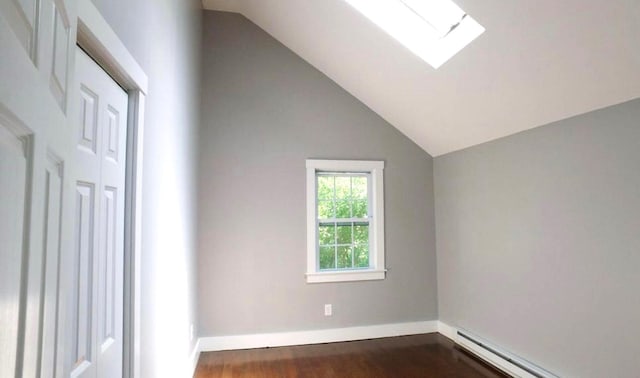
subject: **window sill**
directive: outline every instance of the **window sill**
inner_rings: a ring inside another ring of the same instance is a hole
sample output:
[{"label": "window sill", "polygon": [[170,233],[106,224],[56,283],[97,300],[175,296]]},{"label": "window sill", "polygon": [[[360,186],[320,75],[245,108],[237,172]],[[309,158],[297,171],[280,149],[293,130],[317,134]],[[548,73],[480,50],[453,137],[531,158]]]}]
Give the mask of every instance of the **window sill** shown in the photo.
[{"label": "window sill", "polygon": [[378,280],[385,280],[386,270],[351,270],[348,271],[313,272],[306,274],[307,283],[343,282],[355,281]]}]

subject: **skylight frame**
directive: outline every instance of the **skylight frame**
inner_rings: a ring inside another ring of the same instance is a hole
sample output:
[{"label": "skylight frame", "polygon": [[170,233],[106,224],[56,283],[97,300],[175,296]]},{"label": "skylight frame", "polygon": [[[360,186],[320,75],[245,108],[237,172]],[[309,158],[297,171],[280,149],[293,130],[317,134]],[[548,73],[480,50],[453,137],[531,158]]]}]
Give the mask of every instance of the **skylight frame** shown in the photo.
[{"label": "skylight frame", "polygon": [[[484,32],[485,28],[450,0],[344,0],[349,4],[420,58],[436,69],[449,60]],[[426,10],[438,11],[450,20],[451,28],[444,28],[437,15],[421,13]]]}]

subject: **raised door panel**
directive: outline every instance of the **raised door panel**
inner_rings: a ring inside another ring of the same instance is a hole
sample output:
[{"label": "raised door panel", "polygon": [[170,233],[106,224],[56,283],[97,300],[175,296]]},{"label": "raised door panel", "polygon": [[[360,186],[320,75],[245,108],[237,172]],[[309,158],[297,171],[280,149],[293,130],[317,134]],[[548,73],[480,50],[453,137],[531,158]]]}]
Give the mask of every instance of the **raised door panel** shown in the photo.
[{"label": "raised door panel", "polygon": [[0,2],[0,14],[2,14],[25,51],[32,61],[35,61],[36,51],[37,28],[40,9],[40,4],[39,0],[4,0]]},{"label": "raised door panel", "polygon": [[22,307],[23,311],[22,342],[23,347],[20,377],[31,378],[48,376],[44,373],[55,369],[56,335],[59,285],[58,280],[61,260],[63,184],[62,159],[36,139],[32,145],[34,160],[31,170],[33,174],[30,181],[31,191],[31,215],[28,226],[30,231],[29,252],[23,272],[23,286]]},{"label": "raised door panel", "polygon": [[20,295],[22,287],[23,278],[21,274],[27,250],[24,226],[27,209],[27,172],[29,164],[26,140],[15,135],[7,126],[0,123],[0,215],[0,292],[0,377],[12,377],[16,374],[18,350],[20,305]]},{"label": "raised door panel", "polygon": [[71,345],[71,377],[77,377],[86,376],[90,374],[95,361],[92,312],[94,304],[94,294],[93,285],[95,274],[94,264],[96,209],[96,187],[95,183],[79,181],[76,187],[76,199],[75,232],[76,244],[73,262],[74,266],[72,294],[71,325],[72,334]]},{"label": "raised door panel", "polygon": [[42,290],[43,295],[42,306],[40,357],[40,377],[55,377],[58,348],[58,334],[60,302],[61,245],[61,220],[62,198],[63,166],[61,160],[50,152],[47,157],[47,163],[45,169],[44,232],[43,253]]},{"label": "raised door panel", "polygon": [[51,91],[54,97],[63,111],[66,111],[67,85],[67,80],[69,65],[69,47],[70,23],[66,9],[62,1],[54,1],[53,7],[52,48],[51,61],[50,84]]},{"label": "raised door panel", "polygon": [[111,187],[105,187],[103,194],[103,205],[101,215],[102,234],[101,251],[101,265],[100,286],[101,290],[100,299],[101,312],[100,337],[100,344],[101,352],[107,350],[116,339],[115,328],[116,313],[115,309],[116,293],[117,236],[117,206],[119,201],[117,188]]},{"label": "raised door panel", "polygon": [[123,125],[121,118],[120,112],[111,105],[107,106],[107,114],[105,136],[105,159],[109,160],[110,163],[117,164],[119,159],[120,145],[119,140],[122,133],[121,129]]},{"label": "raised door panel", "polygon": [[80,89],[80,115],[78,131],[78,148],[89,154],[93,155],[97,155],[97,138],[98,116],[98,96],[85,86],[83,84]]}]

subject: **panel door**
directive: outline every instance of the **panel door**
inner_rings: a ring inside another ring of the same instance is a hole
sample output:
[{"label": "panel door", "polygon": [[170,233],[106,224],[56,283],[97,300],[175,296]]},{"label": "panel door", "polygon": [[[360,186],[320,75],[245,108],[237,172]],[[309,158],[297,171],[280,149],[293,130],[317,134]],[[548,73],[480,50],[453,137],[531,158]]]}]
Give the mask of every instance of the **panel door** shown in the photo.
[{"label": "panel door", "polygon": [[0,377],[64,377],[68,372],[64,358],[67,353],[67,341],[65,337],[66,297],[64,271],[73,240],[72,215],[72,177],[74,152],[73,135],[74,129],[68,118],[69,83],[73,77],[76,24],[76,0],[0,0],[0,275]]},{"label": "panel door", "polygon": [[122,375],[123,361],[123,308],[124,206],[126,122],[128,99],[127,94],[87,55],[80,48],[76,48],[76,65],[78,96],[78,117],[76,139],[76,182],[76,251],[74,255],[73,304],[74,309],[72,350],[74,350],[72,376],[83,377],[117,377]]}]

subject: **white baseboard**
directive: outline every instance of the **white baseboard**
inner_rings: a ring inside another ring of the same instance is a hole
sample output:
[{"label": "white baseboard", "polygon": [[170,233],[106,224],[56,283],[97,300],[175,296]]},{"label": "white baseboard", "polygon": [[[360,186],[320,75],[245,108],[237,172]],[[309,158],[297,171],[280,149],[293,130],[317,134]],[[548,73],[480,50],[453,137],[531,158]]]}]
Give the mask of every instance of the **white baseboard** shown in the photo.
[{"label": "white baseboard", "polygon": [[438,332],[438,321],[421,321],[420,322],[400,323],[330,329],[275,333],[240,335],[208,337],[199,338],[199,351],[216,351],[298,345],[349,341],[427,333]]},{"label": "white baseboard", "polygon": [[200,346],[200,339],[197,339],[189,360],[190,366],[189,365],[190,373],[187,377],[192,377],[194,376],[197,365],[201,351]]},{"label": "white baseboard", "polygon": [[445,323],[440,321],[437,322],[437,327],[438,331],[437,332],[455,342],[456,340],[456,329]]},{"label": "white baseboard", "polygon": [[[339,342],[410,335],[436,332],[448,338],[490,364],[515,377],[529,378],[534,376],[522,369],[497,355],[478,347],[474,343],[457,334],[458,329],[440,321],[418,321],[420,322],[397,323],[378,325],[328,329],[275,333],[253,334],[209,337],[202,337],[198,339],[191,356],[192,377],[195,372],[200,352],[246,349]],[[541,369],[541,376],[555,377],[556,376]],[[513,360],[518,360],[523,363],[529,363],[514,356],[508,356]]]}]

